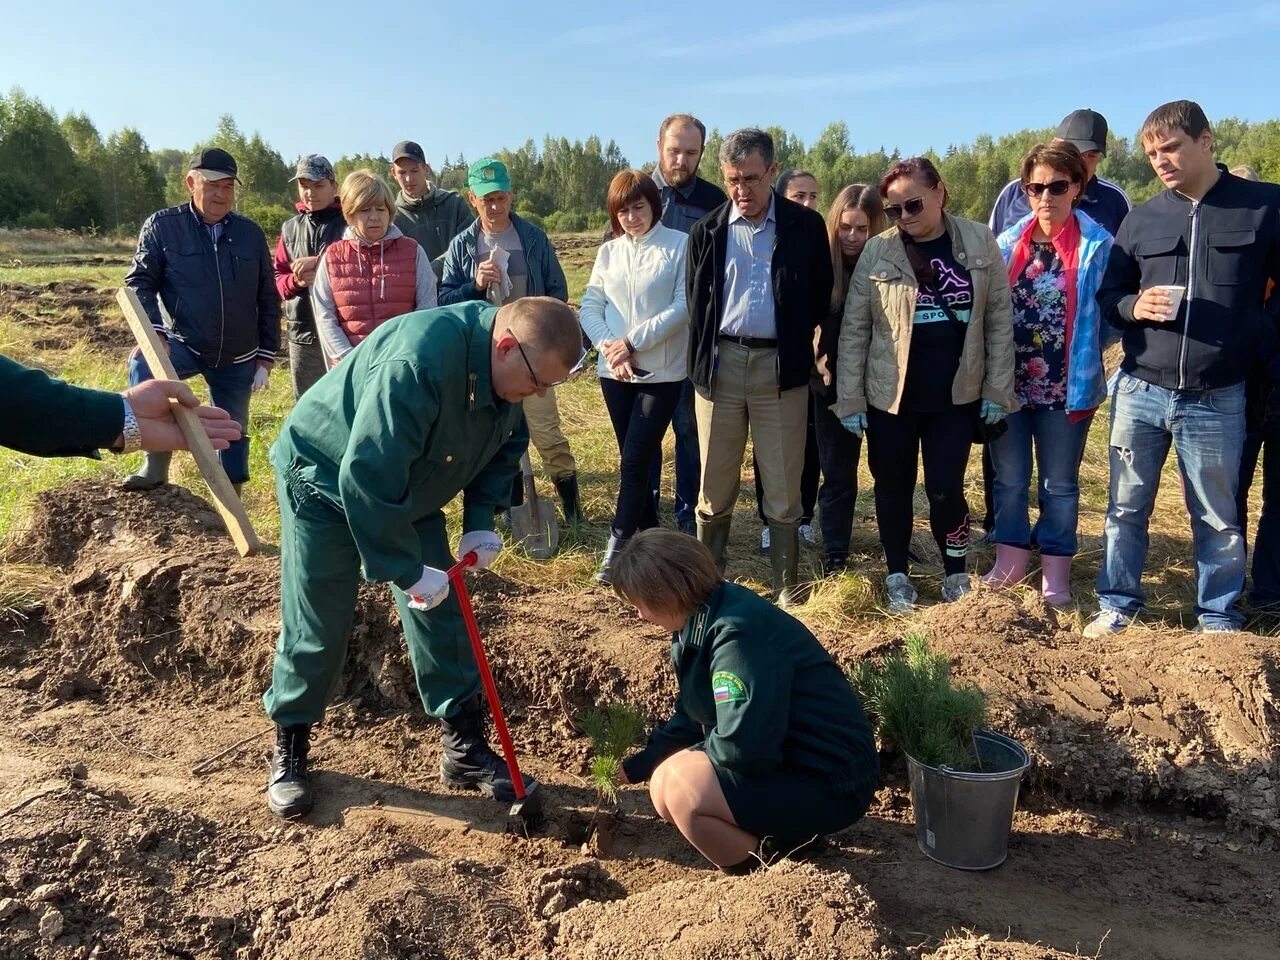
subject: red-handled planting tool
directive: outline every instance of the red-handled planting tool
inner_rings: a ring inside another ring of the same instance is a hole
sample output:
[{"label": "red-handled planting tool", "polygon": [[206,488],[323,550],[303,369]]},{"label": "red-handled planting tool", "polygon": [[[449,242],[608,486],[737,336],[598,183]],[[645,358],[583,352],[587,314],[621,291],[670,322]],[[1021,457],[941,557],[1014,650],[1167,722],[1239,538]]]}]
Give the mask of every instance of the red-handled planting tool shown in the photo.
[{"label": "red-handled planting tool", "polygon": [[465,582],[464,571],[476,565],[477,559],[475,552],[471,550],[446,572],[460,607],[474,656],[512,782],[516,799],[509,810],[506,831],[527,836],[540,823],[542,810],[542,794],[538,780],[530,778],[527,783],[521,774],[494,680],[490,670]]}]

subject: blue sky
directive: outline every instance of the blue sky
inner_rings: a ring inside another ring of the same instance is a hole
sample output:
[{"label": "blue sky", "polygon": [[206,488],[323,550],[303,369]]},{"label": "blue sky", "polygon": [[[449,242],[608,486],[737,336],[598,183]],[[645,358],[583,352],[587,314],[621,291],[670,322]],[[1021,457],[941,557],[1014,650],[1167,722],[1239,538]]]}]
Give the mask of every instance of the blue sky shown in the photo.
[{"label": "blue sky", "polygon": [[545,134],[614,138],[634,165],[652,159],[657,124],[666,113],[688,109],[723,131],[750,124],[781,124],[810,143],[831,120],[847,121],[856,150],[899,147],[907,153],[1026,127],[1049,126],[1075,107],[1091,106],[1106,115],[1114,132],[1131,136],[1152,106],[1181,96],[1199,100],[1211,119],[1232,115],[1256,121],[1280,115],[1280,2],[1006,2],[796,3],[575,3],[553,0],[515,4],[339,3],[321,0],[300,4],[252,2],[107,4],[78,0],[50,4],[0,0],[0,90],[18,85],[60,113],[85,111],[104,134],[127,124],[139,129],[152,147],[190,148],[228,111],[246,132],[258,131],[290,161],[299,153],[386,153],[399,138],[417,139],[433,161],[463,152],[468,159]]}]

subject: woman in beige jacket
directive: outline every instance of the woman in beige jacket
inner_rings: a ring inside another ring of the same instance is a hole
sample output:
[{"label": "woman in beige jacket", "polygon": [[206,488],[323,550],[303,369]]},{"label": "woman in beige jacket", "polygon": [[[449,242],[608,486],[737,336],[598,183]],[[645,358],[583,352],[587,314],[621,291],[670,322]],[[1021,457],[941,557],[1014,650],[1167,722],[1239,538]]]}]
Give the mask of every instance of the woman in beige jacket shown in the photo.
[{"label": "woman in beige jacket", "polygon": [[934,164],[924,157],[897,162],[879,182],[887,216],[895,226],[868,241],[851,280],[839,341],[836,414],[850,432],[867,435],[869,467],[875,482],[876,515],[888,573],[885,583],[889,611],[908,612],[918,598],[907,574],[918,460],[923,458],[925,488],[930,507],[930,525],[944,560],[943,600],[954,601],[970,590],[966,564],[969,518],[963,487],[970,446],[981,423],[996,424],[1015,407],[1013,391],[1014,351],[1010,290],[1000,251],[988,226],[946,214],[947,191]]}]

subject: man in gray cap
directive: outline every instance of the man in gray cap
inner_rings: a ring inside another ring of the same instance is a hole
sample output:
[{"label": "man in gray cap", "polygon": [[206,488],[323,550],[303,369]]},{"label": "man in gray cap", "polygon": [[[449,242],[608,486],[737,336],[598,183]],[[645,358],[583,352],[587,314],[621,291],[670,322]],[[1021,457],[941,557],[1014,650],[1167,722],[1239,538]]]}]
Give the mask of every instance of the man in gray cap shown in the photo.
[{"label": "man in gray cap", "polygon": [[[135,290],[154,328],[161,336],[178,376],[183,380],[200,373],[208,384],[213,403],[248,428],[250,394],[265,387],[279,344],[280,299],[274,284],[271,258],[262,229],[251,220],[233,211],[237,168],[234,158],[224,150],[209,147],[192,157],[185,183],[192,199],[187,203],[158,211],[143,223],[133,263],[123,282]],[[125,479],[125,489],[150,489],[168,481],[169,453],[148,453],[141,470]],[[248,478],[249,439],[247,434],[219,453],[222,465],[237,491]],[[129,382],[132,387],[153,377],[138,349],[130,357]]]},{"label": "man in gray cap", "polygon": [[326,366],[316,329],[310,294],[320,256],[331,243],[342,238],[346,225],[337,195],[336,174],[330,162],[321,155],[313,154],[300,158],[293,179],[298,185],[297,215],[283,223],[274,258],[275,283],[284,305],[289,343],[290,367],[295,400],[325,372]]},{"label": "man in gray cap", "polygon": [[434,174],[420,145],[412,141],[402,141],[393,148],[390,171],[392,177],[400,188],[396,203],[395,225],[407,236],[414,238],[423,247],[439,282],[443,274],[443,259],[453,238],[475,220],[475,215],[464,197],[430,182]]}]

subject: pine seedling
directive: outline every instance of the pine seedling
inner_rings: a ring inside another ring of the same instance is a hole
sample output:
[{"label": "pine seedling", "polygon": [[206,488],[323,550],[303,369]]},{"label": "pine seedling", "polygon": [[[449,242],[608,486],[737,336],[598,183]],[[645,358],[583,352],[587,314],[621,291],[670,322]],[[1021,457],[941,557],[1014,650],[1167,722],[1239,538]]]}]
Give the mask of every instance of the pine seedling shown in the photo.
[{"label": "pine seedling", "polygon": [[645,717],[640,711],[624,703],[614,702],[603,707],[589,710],[579,717],[579,725],[592,741],[593,753],[590,770],[590,781],[597,791],[600,801],[616,805],[618,794],[616,780],[620,763],[627,751],[640,740],[644,731]]}]

